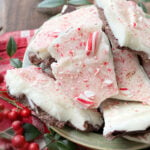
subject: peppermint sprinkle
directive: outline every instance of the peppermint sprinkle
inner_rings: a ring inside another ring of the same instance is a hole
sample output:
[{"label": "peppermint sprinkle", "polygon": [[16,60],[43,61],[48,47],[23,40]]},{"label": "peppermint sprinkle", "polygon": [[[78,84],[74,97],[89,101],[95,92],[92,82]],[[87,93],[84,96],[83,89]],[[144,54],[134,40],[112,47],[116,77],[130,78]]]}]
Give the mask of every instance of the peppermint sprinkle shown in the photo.
[{"label": "peppermint sprinkle", "polygon": [[96,96],[94,95],[96,94],[92,91],[84,91],[84,95],[89,98]]},{"label": "peppermint sprinkle", "polygon": [[[94,101],[93,100],[91,100],[91,96],[94,96],[95,94],[92,91],[85,91],[84,94],[80,94],[78,97],[75,97],[75,101],[83,105],[82,106],[84,106],[84,107],[89,107],[92,106],[94,104]],[[88,96],[90,96],[88,97]],[[90,98],[89,97],[90,97]]]},{"label": "peppermint sprinkle", "polygon": [[111,80],[107,79],[103,81],[105,82],[104,83],[108,85],[110,85],[114,82]]},{"label": "peppermint sprinkle", "polygon": [[86,52],[87,56],[92,55],[94,55],[94,53],[96,49],[96,42],[98,38],[99,32],[94,32],[90,34],[86,45]]},{"label": "peppermint sprinkle", "polygon": [[137,25],[134,21],[133,26],[134,27],[138,26]]},{"label": "peppermint sprinkle", "polygon": [[129,89],[126,88],[121,88],[118,90],[125,91]]},{"label": "peppermint sprinkle", "polygon": [[97,68],[94,75],[96,75],[101,71],[99,70],[101,69]]}]

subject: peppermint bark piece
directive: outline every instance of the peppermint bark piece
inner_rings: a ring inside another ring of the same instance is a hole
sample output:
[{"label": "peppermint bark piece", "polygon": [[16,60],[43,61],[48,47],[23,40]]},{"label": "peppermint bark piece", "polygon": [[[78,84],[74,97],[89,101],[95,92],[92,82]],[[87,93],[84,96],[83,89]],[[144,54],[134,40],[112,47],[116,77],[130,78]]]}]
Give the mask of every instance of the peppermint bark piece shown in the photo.
[{"label": "peppermint bark piece", "polygon": [[[108,98],[118,94],[118,89],[116,81],[116,77],[115,75],[112,54],[108,40],[105,34],[101,31],[101,33],[99,30],[98,34],[99,34],[98,39],[95,39],[95,37],[94,32],[87,40],[87,45],[83,47],[85,47],[85,49],[81,49],[80,52],[82,51],[82,55],[78,55],[71,57],[68,56],[60,58],[57,63],[53,63],[51,67],[52,67],[52,71],[54,76],[55,76],[57,83],[62,90],[62,91],[83,108],[98,108],[102,101],[103,101]],[[69,47],[70,43],[66,43],[62,42],[62,46],[64,43],[65,45],[68,49],[64,49],[64,51],[70,50],[69,49]],[[77,42],[70,41],[72,44],[74,48],[80,44]],[[95,41],[97,42],[96,46],[92,46],[95,45]]]},{"label": "peppermint bark piece", "polygon": [[134,134],[137,133],[148,132],[148,130],[147,130],[150,126],[150,121],[149,117],[150,113],[150,106],[141,103],[133,102],[125,102],[117,100],[111,99],[109,100],[104,102],[101,107],[103,113],[104,119],[105,124],[103,134],[104,136],[111,139],[117,136]]},{"label": "peppermint bark piece", "polygon": [[60,16],[61,15],[52,18],[43,24],[36,34],[33,38],[28,47],[27,50],[29,54],[29,58],[33,64],[39,64],[44,60],[50,57],[50,55],[48,51],[48,48],[52,41],[59,36],[61,32],[63,32],[71,27],[80,26],[88,23],[91,22],[94,24],[97,24],[99,27],[100,28],[102,27],[102,23],[100,19],[99,18],[98,11],[95,6],[87,6],[89,7],[84,7],[77,10]]},{"label": "peppermint bark piece", "polygon": [[40,108],[50,116],[49,119],[49,123],[51,120],[53,125],[56,120],[58,125],[59,121],[64,123],[61,127],[66,124],[70,124],[76,128],[82,131],[94,131],[99,130],[103,122],[101,116],[101,114],[95,110],[84,110],[79,108],[74,105],[73,101],[63,94],[57,85],[56,85],[54,80],[43,73],[39,68],[31,66],[32,67],[16,69],[8,70],[5,78],[7,87],[8,87],[10,94],[16,97],[19,97],[20,95],[24,95],[37,106]]},{"label": "peppermint bark piece", "polygon": [[147,18],[145,13],[143,11],[134,1],[120,0],[106,0],[96,0],[97,4],[97,5],[100,9],[100,15],[103,20],[104,24],[105,31],[109,37],[111,41],[114,48],[128,48],[138,53],[145,59],[149,59],[150,57],[150,50],[149,52],[150,46],[150,22],[149,18]]},{"label": "peppermint bark piece", "polygon": [[[76,56],[81,56],[86,54],[85,52],[86,46],[88,46],[87,48],[90,47],[91,51],[92,54],[92,52],[95,53],[92,50],[96,49],[98,42],[101,38],[102,33],[100,35],[101,29],[98,24],[94,24],[91,22],[92,23],[85,24],[81,26],[76,26],[75,28],[71,27],[64,32],[62,33],[54,40],[53,41],[49,48],[49,52],[53,58],[55,58],[58,62],[61,58],[68,57],[72,58]],[[90,43],[89,47],[87,44],[88,40],[90,40],[89,43]],[[90,53],[89,51],[88,53]]]},{"label": "peppermint bark piece", "polygon": [[139,63],[138,57],[130,51],[126,50],[113,49],[114,62],[116,75],[118,85],[119,89],[119,94],[113,97],[122,100],[135,101],[139,101],[145,103],[150,104],[150,80],[145,72],[143,68]]}]

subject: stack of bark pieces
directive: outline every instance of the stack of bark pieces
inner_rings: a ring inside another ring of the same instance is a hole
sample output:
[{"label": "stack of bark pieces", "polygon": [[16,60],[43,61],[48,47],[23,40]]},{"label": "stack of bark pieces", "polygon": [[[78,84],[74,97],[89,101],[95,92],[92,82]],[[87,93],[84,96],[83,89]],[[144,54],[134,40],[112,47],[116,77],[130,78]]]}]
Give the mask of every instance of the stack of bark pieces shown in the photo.
[{"label": "stack of bark pieces", "polygon": [[[103,135],[108,138],[113,138],[118,136],[143,134],[149,132],[150,120],[148,116],[150,115],[150,65],[150,20],[138,5],[134,1],[118,0],[97,0],[96,3],[97,8],[93,6],[84,7],[70,13],[54,17],[45,23],[39,30],[29,45],[24,58],[24,68],[9,70],[6,75],[6,83],[9,89],[10,94],[16,97],[20,97],[20,95],[25,95],[33,109],[40,108],[39,115],[47,124],[59,127],[70,126],[78,129],[82,131],[97,131],[103,128]],[[126,137],[136,141],[137,139],[130,136]],[[147,137],[143,142],[148,143]],[[32,65],[39,65],[37,67]]]}]

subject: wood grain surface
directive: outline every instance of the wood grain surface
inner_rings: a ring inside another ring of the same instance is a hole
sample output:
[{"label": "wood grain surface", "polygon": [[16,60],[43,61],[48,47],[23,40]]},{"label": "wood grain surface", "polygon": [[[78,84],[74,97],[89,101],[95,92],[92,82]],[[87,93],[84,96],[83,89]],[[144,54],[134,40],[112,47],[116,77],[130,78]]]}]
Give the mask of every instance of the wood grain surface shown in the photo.
[{"label": "wood grain surface", "polygon": [[[37,11],[37,4],[42,1],[40,0],[0,0],[0,35],[1,34],[5,32],[7,32],[19,30],[23,30],[34,29],[40,27],[43,23],[45,21],[51,17],[50,15]],[[147,7],[150,14],[150,3],[147,3]],[[4,29],[1,30],[1,27],[2,28]],[[134,0],[137,1],[139,0]]]},{"label": "wood grain surface", "polygon": [[43,22],[50,18],[50,15],[44,14],[37,11],[37,4],[42,0],[0,0],[0,26],[3,26],[3,32],[6,32],[19,30],[34,29],[40,27]]},{"label": "wood grain surface", "polygon": [[6,23],[5,22],[6,14],[5,10],[6,12],[5,5],[6,7],[5,2],[4,0],[0,0],[0,34],[2,34],[3,33],[5,29],[4,28]]}]

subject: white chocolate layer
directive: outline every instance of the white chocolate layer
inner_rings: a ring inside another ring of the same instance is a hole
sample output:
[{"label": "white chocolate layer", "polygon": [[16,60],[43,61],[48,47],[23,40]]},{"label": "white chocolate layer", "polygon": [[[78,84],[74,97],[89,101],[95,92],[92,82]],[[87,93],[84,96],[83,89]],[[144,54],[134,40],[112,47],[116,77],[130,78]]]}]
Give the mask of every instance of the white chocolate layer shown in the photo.
[{"label": "white chocolate layer", "polygon": [[69,13],[59,16],[54,17],[49,20],[43,24],[39,30],[30,43],[27,49],[30,52],[34,52],[39,58],[43,59],[49,56],[50,55],[48,52],[48,48],[52,41],[59,36],[61,32],[63,32],[71,27],[85,26],[83,25],[86,24],[91,23],[94,25],[96,24],[100,28],[102,27],[102,23],[100,19],[99,20],[99,15],[97,10],[95,6],[87,6],[89,7],[84,7],[70,13]]},{"label": "white chocolate layer", "polygon": [[77,56],[81,55],[81,56],[86,54],[85,52],[86,44],[88,40],[89,35],[94,32],[99,31],[101,31],[101,29],[99,25],[98,24],[88,23],[90,24],[80,25],[82,26],[71,27],[64,32],[63,32],[54,40],[53,41],[49,47],[49,52],[53,58],[54,57],[57,61],[60,59],[65,57],[69,57],[74,58],[72,57]]},{"label": "white chocolate layer", "polygon": [[87,128],[83,125],[86,121],[94,127],[101,126],[103,122],[101,116],[101,114],[95,110],[88,110],[80,109],[74,105],[72,100],[71,100],[61,92],[59,88],[55,83],[55,81],[51,78],[45,75],[42,71],[35,67],[31,66],[32,67],[26,68],[8,70],[5,79],[6,80],[6,84],[9,88],[9,90],[10,94],[16,96],[16,97],[22,94],[25,94],[29,100],[31,100],[38,106],[43,110],[52,116],[60,121],[64,121],[66,122],[68,121],[77,128],[84,131]]},{"label": "white chocolate layer", "polygon": [[149,120],[150,112],[150,107],[149,105],[145,105],[141,103],[131,102],[116,101],[111,99],[112,100],[105,101],[102,106],[102,110],[105,124],[103,133],[104,135],[105,136],[111,138],[113,132],[117,131],[122,132],[120,131],[130,132],[134,132],[143,131],[150,127],[150,118]]},{"label": "white chocolate layer", "polygon": [[104,13],[108,23],[115,37],[118,41],[118,44],[122,47],[128,47],[134,50],[138,51],[142,51],[145,52],[150,58],[150,19],[145,17],[147,16],[146,15],[142,10],[136,3],[132,1],[122,0],[97,0],[97,5],[104,9]]},{"label": "white chocolate layer", "polygon": [[140,64],[139,65],[139,61],[136,55],[131,52],[127,50],[122,50],[114,49],[113,52],[115,69],[117,81],[119,89],[119,94],[114,97],[115,98],[122,100],[137,101],[143,102],[149,104],[150,104],[150,81],[147,75]]},{"label": "white chocolate layer", "polygon": [[[92,46],[95,44],[90,44],[95,41],[94,40],[95,38],[95,34],[92,34],[90,37],[88,44],[87,44],[90,49],[89,53],[85,50],[86,46],[85,45],[81,48],[83,49],[77,49],[75,52],[75,47],[79,45],[80,45],[80,40],[77,40],[69,41],[70,39],[66,42],[64,41],[70,36],[66,33],[66,37],[59,41],[59,48],[62,48],[61,52],[63,52],[64,56],[62,57],[56,52],[54,56],[58,61],[57,63],[53,63],[52,66],[52,71],[59,85],[63,92],[76,102],[79,100],[80,102],[81,103],[81,97],[83,101],[86,101],[81,104],[81,107],[90,108],[98,108],[102,101],[103,101],[108,98],[118,94],[118,89],[116,81],[116,76],[114,70],[114,66],[113,61],[112,54],[108,40],[105,34],[101,31],[101,33],[99,30],[99,39],[96,39],[96,46]],[[96,94],[91,98],[87,98],[83,95],[85,91],[91,91]],[[73,50],[74,56],[68,56],[67,52],[69,51],[73,46]],[[93,51],[91,46],[95,47]],[[75,36],[76,39],[79,36]]]}]

